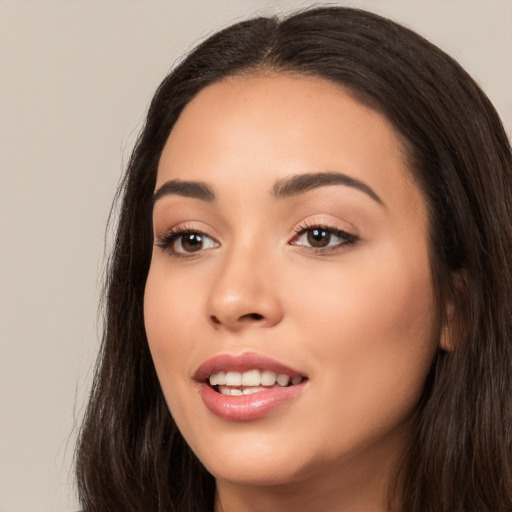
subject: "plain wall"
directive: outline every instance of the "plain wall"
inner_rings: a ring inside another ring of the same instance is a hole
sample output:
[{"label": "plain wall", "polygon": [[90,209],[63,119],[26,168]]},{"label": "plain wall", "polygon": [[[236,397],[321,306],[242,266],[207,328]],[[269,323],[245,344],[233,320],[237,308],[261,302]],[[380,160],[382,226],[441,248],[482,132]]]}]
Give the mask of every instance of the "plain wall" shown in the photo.
[{"label": "plain wall", "polygon": [[[241,0],[151,1],[136,0],[40,1],[0,0],[0,512],[53,511],[77,510],[71,467],[76,431],[88,390],[100,332],[96,315],[104,257],[104,230],[115,189],[154,89],[178,57],[212,31],[250,14],[286,11],[310,2]],[[337,3],[368,8],[402,22],[426,36],[456,58],[476,78],[500,112],[510,136],[512,130],[512,2],[508,0],[363,0]]]}]

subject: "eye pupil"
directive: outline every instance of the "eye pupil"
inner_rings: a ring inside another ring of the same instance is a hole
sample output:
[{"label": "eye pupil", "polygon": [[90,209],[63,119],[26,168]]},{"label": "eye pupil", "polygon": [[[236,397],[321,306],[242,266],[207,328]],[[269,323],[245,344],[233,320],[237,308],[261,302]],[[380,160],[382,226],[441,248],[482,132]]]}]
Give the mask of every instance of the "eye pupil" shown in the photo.
[{"label": "eye pupil", "polygon": [[183,236],[181,242],[183,249],[188,252],[192,252],[197,251],[201,249],[203,245],[203,239],[201,235],[197,233],[190,233]]},{"label": "eye pupil", "polygon": [[330,241],[331,236],[329,232],[323,229],[314,228],[308,231],[307,236],[308,243],[313,247],[324,247],[328,245]]}]

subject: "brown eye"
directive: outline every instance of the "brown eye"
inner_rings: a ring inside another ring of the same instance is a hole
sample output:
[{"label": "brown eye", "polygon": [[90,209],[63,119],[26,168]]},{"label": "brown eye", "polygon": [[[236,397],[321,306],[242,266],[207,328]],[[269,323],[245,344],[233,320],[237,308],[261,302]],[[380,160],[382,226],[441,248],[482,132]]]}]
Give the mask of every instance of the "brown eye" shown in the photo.
[{"label": "brown eye", "polygon": [[187,229],[175,228],[159,239],[155,245],[173,257],[177,258],[181,258],[189,256],[193,256],[206,250],[219,247],[219,242],[202,232]]},{"label": "brown eye", "polygon": [[329,243],[331,239],[331,233],[324,229],[312,228],[307,233],[307,241],[311,247],[319,248],[326,247]]},{"label": "brown eye", "polygon": [[182,257],[213,248],[219,247],[219,243],[217,242],[209,236],[199,231],[184,231],[178,230],[168,234],[158,245],[160,247],[176,257]]},{"label": "brown eye", "polygon": [[176,245],[179,247],[176,247],[177,252],[193,252],[200,251],[203,247],[203,236],[198,233],[186,233],[176,240]]},{"label": "brown eye", "polygon": [[297,234],[290,242],[291,245],[300,246],[314,250],[318,253],[323,253],[329,251],[333,251],[351,246],[360,241],[357,236],[343,230],[337,228],[325,226],[314,226],[310,227],[298,227]]}]

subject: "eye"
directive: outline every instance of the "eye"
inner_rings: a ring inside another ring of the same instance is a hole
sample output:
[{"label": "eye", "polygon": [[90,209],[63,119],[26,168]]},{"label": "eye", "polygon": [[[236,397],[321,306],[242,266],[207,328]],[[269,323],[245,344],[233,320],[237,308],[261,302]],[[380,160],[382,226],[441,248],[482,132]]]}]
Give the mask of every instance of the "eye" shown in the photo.
[{"label": "eye", "polygon": [[219,243],[204,233],[199,231],[179,228],[175,228],[164,235],[156,244],[160,248],[169,252],[176,257],[185,257],[209,249],[214,248],[219,246]]},{"label": "eye", "polygon": [[335,249],[352,245],[360,239],[357,236],[337,228],[326,226],[299,226],[296,230],[296,235],[289,244],[293,245],[309,247],[318,251]]},{"label": "eye", "polygon": [[173,247],[174,251],[181,253],[189,253],[198,252],[205,249],[211,248],[216,246],[215,242],[211,238],[204,234],[196,232],[189,232],[191,233],[182,234],[177,237],[174,242]]}]

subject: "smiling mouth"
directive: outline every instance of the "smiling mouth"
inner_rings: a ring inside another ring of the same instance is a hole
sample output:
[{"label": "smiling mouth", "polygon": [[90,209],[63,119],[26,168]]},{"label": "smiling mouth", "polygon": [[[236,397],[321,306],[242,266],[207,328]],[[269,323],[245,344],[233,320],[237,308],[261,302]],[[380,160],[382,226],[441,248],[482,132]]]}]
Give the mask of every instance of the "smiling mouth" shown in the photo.
[{"label": "smiling mouth", "polygon": [[233,421],[249,421],[261,419],[276,410],[298,398],[306,390],[309,377],[302,373],[276,360],[257,353],[245,352],[238,354],[219,354],[209,359],[199,366],[193,375],[193,379],[198,385],[199,394],[204,404],[209,411],[222,420]]},{"label": "smiling mouth", "polygon": [[306,378],[302,376],[298,375],[291,376],[283,373],[279,373],[269,370],[263,370],[254,369],[243,372],[231,371],[224,372],[224,371],[213,373],[208,377],[207,381],[212,389],[220,394],[230,396],[238,396],[254,394],[274,388],[282,388],[294,386],[302,383]]}]

